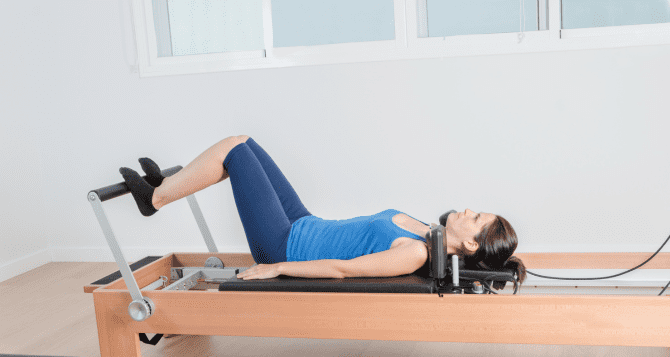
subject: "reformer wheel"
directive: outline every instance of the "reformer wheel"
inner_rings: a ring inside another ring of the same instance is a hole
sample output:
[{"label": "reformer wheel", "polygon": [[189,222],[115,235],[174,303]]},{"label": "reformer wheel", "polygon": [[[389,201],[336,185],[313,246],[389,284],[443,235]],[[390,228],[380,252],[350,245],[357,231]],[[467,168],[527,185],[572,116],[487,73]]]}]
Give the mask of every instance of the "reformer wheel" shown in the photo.
[{"label": "reformer wheel", "polygon": [[215,257],[209,257],[206,261],[204,267],[207,268],[216,268],[223,269],[224,267],[224,263],[219,258]]}]

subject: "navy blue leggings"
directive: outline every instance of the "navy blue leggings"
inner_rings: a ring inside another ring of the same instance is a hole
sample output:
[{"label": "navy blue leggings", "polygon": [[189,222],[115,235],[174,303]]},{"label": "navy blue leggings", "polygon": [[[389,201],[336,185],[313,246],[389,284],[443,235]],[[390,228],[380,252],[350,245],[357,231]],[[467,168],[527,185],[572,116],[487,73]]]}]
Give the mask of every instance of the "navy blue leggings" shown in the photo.
[{"label": "navy blue leggings", "polygon": [[287,240],[293,223],[302,217],[312,215],[304,206],[296,193],[286,178],[271,158],[253,139],[249,138],[245,143],[239,144],[232,149],[224,160],[223,165],[229,175],[235,201],[254,260],[259,264],[271,264],[286,261]]}]

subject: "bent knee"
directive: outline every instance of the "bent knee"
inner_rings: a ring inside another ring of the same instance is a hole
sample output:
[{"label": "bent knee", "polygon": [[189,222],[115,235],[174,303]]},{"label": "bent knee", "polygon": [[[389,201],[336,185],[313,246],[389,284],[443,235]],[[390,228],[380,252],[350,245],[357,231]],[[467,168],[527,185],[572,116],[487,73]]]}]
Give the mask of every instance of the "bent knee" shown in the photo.
[{"label": "bent knee", "polygon": [[216,150],[216,154],[221,162],[224,162],[226,158],[231,151],[233,149],[240,144],[245,143],[249,137],[245,135],[241,135],[239,136],[231,136],[226,138],[222,140],[216,145],[215,144]]},{"label": "bent knee", "polygon": [[249,136],[244,135],[241,135],[237,136],[232,136],[228,137],[220,142],[225,148],[226,146],[226,151],[230,150],[236,146],[242,143],[245,143],[249,137]]}]

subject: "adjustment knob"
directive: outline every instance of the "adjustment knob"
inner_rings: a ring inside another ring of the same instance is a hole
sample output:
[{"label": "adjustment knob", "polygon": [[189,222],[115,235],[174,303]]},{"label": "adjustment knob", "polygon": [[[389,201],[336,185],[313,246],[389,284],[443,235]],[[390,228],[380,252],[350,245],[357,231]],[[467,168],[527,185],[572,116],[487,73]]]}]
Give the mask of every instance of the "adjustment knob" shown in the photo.
[{"label": "adjustment knob", "polygon": [[140,322],[145,320],[151,316],[155,310],[155,306],[152,300],[144,296],[143,300],[138,300],[132,301],[129,305],[128,310],[129,314],[133,320]]}]

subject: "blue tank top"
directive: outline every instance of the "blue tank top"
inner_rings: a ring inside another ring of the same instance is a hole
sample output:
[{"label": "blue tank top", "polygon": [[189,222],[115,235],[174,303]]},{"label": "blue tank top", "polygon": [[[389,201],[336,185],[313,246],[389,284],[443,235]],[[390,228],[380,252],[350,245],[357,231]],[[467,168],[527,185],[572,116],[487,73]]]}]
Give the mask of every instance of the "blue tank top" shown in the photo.
[{"label": "blue tank top", "polygon": [[305,216],[293,223],[287,242],[287,261],[308,261],[326,259],[332,259],[349,260],[360,256],[389,250],[394,240],[400,237],[406,237],[426,242],[425,238],[403,229],[392,222],[392,217],[401,212],[393,209],[389,209],[374,215],[366,216],[343,220],[326,220],[313,216]]}]

